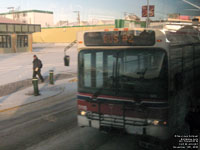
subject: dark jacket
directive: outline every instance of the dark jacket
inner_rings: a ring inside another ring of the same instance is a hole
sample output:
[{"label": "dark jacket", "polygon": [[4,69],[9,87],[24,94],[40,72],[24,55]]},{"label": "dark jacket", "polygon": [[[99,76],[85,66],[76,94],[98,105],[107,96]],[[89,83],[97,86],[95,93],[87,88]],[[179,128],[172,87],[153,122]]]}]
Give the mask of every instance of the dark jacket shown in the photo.
[{"label": "dark jacket", "polygon": [[35,70],[37,68],[41,69],[42,67],[42,63],[40,59],[37,58],[33,60],[33,70]]}]

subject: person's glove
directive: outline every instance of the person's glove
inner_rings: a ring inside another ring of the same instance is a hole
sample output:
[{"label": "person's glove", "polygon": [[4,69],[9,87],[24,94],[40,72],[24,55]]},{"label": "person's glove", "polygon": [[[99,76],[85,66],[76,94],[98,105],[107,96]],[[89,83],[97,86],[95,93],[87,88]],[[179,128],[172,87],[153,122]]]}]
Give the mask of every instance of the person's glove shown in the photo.
[{"label": "person's glove", "polygon": [[38,66],[37,68],[35,68],[36,73],[39,69]]}]

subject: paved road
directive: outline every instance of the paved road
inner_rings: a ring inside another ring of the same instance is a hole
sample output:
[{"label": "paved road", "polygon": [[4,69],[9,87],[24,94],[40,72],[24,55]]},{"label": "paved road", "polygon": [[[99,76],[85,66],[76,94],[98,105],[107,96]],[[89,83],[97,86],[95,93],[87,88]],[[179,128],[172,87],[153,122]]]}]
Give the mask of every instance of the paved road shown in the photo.
[{"label": "paved road", "polygon": [[132,150],[138,150],[142,149],[137,145],[139,137],[131,135],[111,133],[112,134],[107,134],[97,131],[99,130],[88,128],[81,128],[77,126],[77,122],[76,115],[77,112],[76,107],[76,89],[73,93],[64,93],[55,97],[46,99],[32,104],[0,113],[0,150],[119,150],[123,149]]}]

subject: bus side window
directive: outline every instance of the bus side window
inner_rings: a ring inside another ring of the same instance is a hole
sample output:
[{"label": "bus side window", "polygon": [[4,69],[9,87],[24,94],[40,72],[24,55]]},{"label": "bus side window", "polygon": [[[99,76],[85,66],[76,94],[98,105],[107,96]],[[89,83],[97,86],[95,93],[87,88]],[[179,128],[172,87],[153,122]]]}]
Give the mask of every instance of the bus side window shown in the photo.
[{"label": "bus side window", "polygon": [[180,91],[178,90],[182,89],[183,85],[183,74],[180,72],[179,72],[175,74],[174,79],[174,84],[176,91]]}]

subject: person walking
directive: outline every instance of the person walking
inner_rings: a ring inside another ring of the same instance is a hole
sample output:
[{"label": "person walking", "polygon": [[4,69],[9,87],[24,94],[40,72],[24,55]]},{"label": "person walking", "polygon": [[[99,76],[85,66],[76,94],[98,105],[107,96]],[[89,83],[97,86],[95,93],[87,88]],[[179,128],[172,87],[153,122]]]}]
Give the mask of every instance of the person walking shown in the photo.
[{"label": "person walking", "polygon": [[36,78],[36,75],[38,75],[42,83],[43,81],[44,83],[44,79],[42,75],[41,75],[42,61],[39,59],[38,58],[35,54],[33,57],[33,78]]}]

